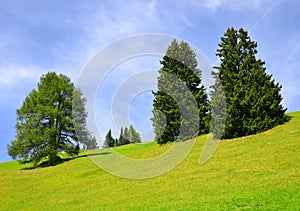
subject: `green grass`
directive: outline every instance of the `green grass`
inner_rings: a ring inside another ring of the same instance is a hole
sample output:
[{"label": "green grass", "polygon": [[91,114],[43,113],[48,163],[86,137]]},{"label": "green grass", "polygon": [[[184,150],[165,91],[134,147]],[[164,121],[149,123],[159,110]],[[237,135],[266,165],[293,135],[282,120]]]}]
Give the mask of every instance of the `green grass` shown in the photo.
[{"label": "green grass", "polygon": [[117,147],[116,150],[118,152],[129,157],[139,159],[144,159],[154,157],[163,153],[168,150],[171,146],[171,144],[166,144],[162,146],[160,146],[155,142],[151,142],[147,143],[133,144],[128,145],[124,145],[120,147]]},{"label": "green grass", "polygon": [[[198,161],[206,136],[199,137],[193,149],[184,161],[171,171],[163,175],[154,178],[141,180],[131,180],[113,176],[105,172],[98,167],[87,157],[82,156],[52,167],[26,169],[17,162],[0,163],[0,210],[300,210],[300,112],[288,114],[292,117],[290,121],[273,129],[260,134],[221,142],[215,153],[205,165],[198,165]],[[146,158],[155,156],[167,150],[172,145],[159,146],[155,143],[148,143],[124,146],[116,149],[121,153],[134,158]]]}]

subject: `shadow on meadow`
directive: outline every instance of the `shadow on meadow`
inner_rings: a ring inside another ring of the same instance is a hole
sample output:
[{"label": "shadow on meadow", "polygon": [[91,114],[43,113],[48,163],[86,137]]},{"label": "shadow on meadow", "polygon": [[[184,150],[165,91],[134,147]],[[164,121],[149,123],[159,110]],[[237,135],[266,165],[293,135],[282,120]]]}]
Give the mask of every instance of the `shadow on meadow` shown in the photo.
[{"label": "shadow on meadow", "polygon": [[[56,166],[61,164],[75,159],[82,158],[90,156],[102,156],[112,153],[110,152],[99,152],[95,153],[89,153],[82,155],[75,156],[71,157],[63,158],[59,158],[57,162],[54,164],[52,164],[48,161],[44,161],[34,166],[27,166],[23,168],[19,169],[22,170],[31,170],[39,168],[43,168],[53,166],[51,167]],[[30,165],[31,162],[24,162],[21,164],[26,164]]]}]

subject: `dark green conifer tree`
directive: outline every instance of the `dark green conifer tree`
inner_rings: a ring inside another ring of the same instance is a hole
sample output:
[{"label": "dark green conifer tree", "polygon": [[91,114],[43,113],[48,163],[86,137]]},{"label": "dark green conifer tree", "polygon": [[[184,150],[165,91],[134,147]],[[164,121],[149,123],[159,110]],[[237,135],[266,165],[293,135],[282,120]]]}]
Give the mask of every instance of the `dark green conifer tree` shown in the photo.
[{"label": "dark green conifer tree", "polygon": [[[154,117],[152,118],[155,135],[155,139],[159,144],[163,144],[167,142],[173,142],[178,140],[179,135],[185,140],[189,139],[201,134],[207,133],[209,129],[209,125],[210,117],[209,112],[210,108],[204,86],[201,83],[201,71],[197,67],[196,54],[187,43],[183,41],[179,43],[175,40],[174,40],[167,50],[166,54],[160,62],[163,67],[159,70],[158,85],[158,91],[154,92],[154,100],[153,104],[154,108],[153,113]],[[189,117],[184,121],[196,122],[198,128],[187,127],[192,124],[185,122],[186,127],[183,128],[182,120],[182,115],[189,113],[188,111],[195,100],[196,104],[196,114]],[[188,93],[192,93],[193,100],[187,99]],[[180,107],[179,102],[180,100],[185,101],[185,105]],[[175,95],[177,99],[173,99]]]},{"label": "dark green conifer tree", "polygon": [[282,87],[272,79],[272,75],[266,74],[265,62],[257,58],[257,43],[251,40],[247,32],[241,28],[238,31],[230,27],[221,39],[217,53],[220,60],[220,66],[216,67],[216,71],[213,74],[218,77],[222,85],[226,99],[226,124],[223,138],[233,138],[258,133],[264,131],[284,122],[286,109],[281,105],[282,98],[280,91]]},{"label": "dark green conifer tree", "polygon": [[120,133],[118,141],[118,144],[119,146],[124,145],[124,131],[122,126],[120,132]]},{"label": "dark green conifer tree", "polygon": [[131,143],[130,142],[129,132],[127,127],[124,128],[124,133],[122,141],[123,145]]},{"label": "dark green conifer tree", "polygon": [[114,147],[115,145],[115,140],[112,136],[111,131],[111,129],[107,132],[103,146],[105,148]]}]

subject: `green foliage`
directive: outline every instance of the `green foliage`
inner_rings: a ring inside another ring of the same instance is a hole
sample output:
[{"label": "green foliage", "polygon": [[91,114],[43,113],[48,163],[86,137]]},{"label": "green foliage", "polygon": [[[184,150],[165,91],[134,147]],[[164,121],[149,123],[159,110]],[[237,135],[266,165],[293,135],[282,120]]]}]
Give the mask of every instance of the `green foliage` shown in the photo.
[{"label": "green foliage", "polygon": [[116,144],[116,140],[112,137],[111,130],[111,128],[107,133],[105,139],[105,141],[103,145],[104,148],[114,147]]},{"label": "green foliage", "polygon": [[[158,85],[158,91],[153,92],[154,96],[153,104],[154,108],[153,113],[154,117],[152,118],[155,135],[155,139],[159,144],[163,144],[167,142],[173,142],[177,140],[180,134],[185,141],[198,135],[203,134],[208,132],[210,119],[209,112],[210,108],[204,86],[201,83],[201,70],[197,69],[197,64],[196,55],[187,43],[183,41],[179,43],[175,40],[174,40],[167,50],[166,54],[160,62],[163,67],[159,70]],[[188,125],[184,127],[182,122],[183,120],[182,116],[191,112],[192,106],[194,103],[199,116],[195,115],[190,115],[185,121],[184,125]],[[192,128],[192,124],[196,122],[197,128]],[[192,99],[186,97],[191,93],[192,95]]]},{"label": "green foliage", "polygon": [[211,91],[211,125],[210,132],[213,134],[214,138],[219,140],[222,138],[226,123],[226,115],[227,117],[226,108],[226,99],[224,91],[221,83],[219,78],[217,74],[213,72],[213,76],[215,79],[215,84],[211,86],[212,90]]},{"label": "green foliage", "polygon": [[[73,116],[72,109],[74,86],[68,77],[62,74],[58,75],[54,72],[49,72],[41,77],[37,90],[33,89],[25,99],[21,108],[17,110],[16,134],[15,138],[8,147],[8,154],[14,159],[21,159],[22,162],[33,162],[35,165],[44,159],[48,159],[49,164],[56,164],[59,160],[58,154],[63,152],[73,156],[79,153],[79,145],[78,138],[75,133],[74,119]],[[81,126],[79,122],[77,126]],[[82,118],[85,118],[84,113]]]},{"label": "green foliage", "polygon": [[124,138],[124,131],[122,126],[120,132],[120,133],[118,141],[118,144],[119,146],[124,145],[126,140]]},{"label": "green foliage", "polygon": [[123,140],[123,142],[121,143],[125,144],[129,144],[130,143],[129,138],[129,134],[128,129],[126,126],[124,129],[124,133],[122,138]]},{"label": "green foliage", "polygon": [[90,140],[91,141],[87,142],[86,148],[87,150],[99,148],[98,147],[97,141],[94,135]]},{"label": "green foliage", "polygon": [[80,89],[75,89],[73,93],[73,103],[72,112],[74,119],[74,124],[77,140],[83,145],[83,149],[90,149],[97,148],[97,144],[95,139],[96,138],[91,136],[90,132],[87,128],[86,119],[88,114],[85,109],[86,101],[86,99],[84,98]]},{"label": "green foliage", "polygon": [[[280,92],[281,86],[272,79],[272,75],[266,74],[265,62],[256,58],[257,50],[257,43],[251,40],[247,32],[241,28],[238,32],[234,28],[229,28],[221,39],[216,55],[220,58],[221,65],[215,69],[218,70],[212,74],[218,79],[217,83],[221,82],[226,99],[226,124],[223,138],[230,138],[243,136],[261,132],[283,123],[285,120],[284,112],[286,111],[281,104],[282,98]],[[216,88],[218,84],[213,87],[212,95],[216,95]]]}]

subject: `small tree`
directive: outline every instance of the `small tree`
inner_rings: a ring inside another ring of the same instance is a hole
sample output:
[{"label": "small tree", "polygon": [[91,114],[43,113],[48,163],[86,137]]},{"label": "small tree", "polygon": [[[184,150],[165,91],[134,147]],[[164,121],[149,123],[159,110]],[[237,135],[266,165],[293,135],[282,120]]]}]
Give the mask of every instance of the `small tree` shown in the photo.
[{"label": "small tree", "polygon": [[[266,74],[265,62],[256,58],[257,52],[257,43],[251,40],[247,32],[241,28],[238,31],[230,27],[221,39],[217,55],[220,59],[220,66],[216,67],[216,71],[212,74],[218,79],[214,88],[221,82],[226,100],[226,123],[223,138],[233,138],[258,133],[264,131],[284,122],[286,109],[281,105],[282,97],[280,93],[281,86],[272,79],[272,75]],[[216,88],[211,95],[216,95]]]},{"label": "small tree", "polygon": [[106,136],[105,141],[103,145],[104,148],[114,147],[115,145],[115,140],[112,136],[111,132],[111,128],[107,133]]},{"label": "small tree", "polygon": [[131,124],[128,131],[129,135],[129,142],[132,143],[141,143],[141,139],[140,134],[136,131],[132,125]]},{"label": "small tree", "polygon": [[87,150],[92,149],[98,148],[97,140],[96,139],[94,135],[92,139],[91,137],[91,140],[87,143],[86,148]]},{"label": "small tree", "polygon": [[34,166],[44,159],[48,159],[49,164],[56,164],[60,159],[58,154],[63,152],[72,155],[78,154],[79,150],[79,146],[78,139],[75,133],[74,122],[72,111],[74,85],[68,77],[62,74],[58,75],[54,72],[49,72],[41,77],[37,89],[38,90],[33,89],[25,99],[21,108],[17,110],[16,134],[15,138],[8,147],[8,154],[14,159],[19,158],[23,162],[33,162]]}]

